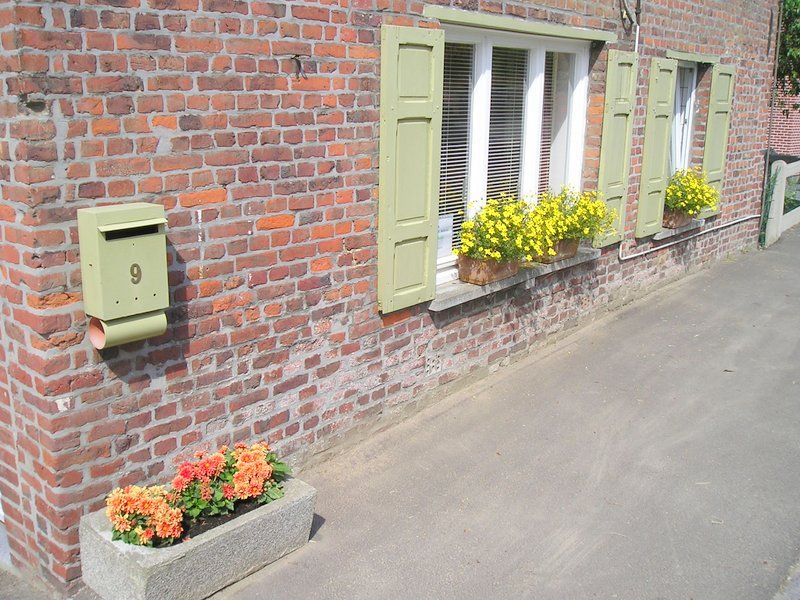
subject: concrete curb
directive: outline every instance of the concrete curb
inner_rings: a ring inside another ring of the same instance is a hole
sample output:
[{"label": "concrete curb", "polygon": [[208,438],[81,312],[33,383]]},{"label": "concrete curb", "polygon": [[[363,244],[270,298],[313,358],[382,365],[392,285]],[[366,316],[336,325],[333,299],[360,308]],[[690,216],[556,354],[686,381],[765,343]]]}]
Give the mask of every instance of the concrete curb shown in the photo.
[{"label": "concrete curb", "polygon": [[790,569],[790,570],[779,592],[774,596],[773,600],[800,600],[800,561]]},{"label": "concrete curb", "polygon": [[84,583],[102,598],[110,600],[194,600],[206,597],[304,545],[308,540],[311,529],[316,490],[298,479],[290,479],[284,483],[285,496],[177,545],[165,548],[143,548],[111,540],[111,526],[103,510],[81,518],[79,532]]}]

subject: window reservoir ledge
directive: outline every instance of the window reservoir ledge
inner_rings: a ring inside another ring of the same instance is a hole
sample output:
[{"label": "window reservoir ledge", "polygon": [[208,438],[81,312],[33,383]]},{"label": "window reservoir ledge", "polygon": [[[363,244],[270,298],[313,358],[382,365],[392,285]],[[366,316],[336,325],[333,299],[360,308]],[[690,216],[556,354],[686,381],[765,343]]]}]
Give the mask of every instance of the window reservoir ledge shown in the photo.
[{"label": "window reservoir ledge", "polygon": [[653,236],[653,240],[656,241],[672,238],[686,232],[701,228],[705,223],[705,219],[694,219],[689,223],[681,227],[672,229],[668,228],[664,228]]},{"label": "window reservoir ledge", "polygon": [[720,62],[720,56],[708,54],[691,52],[685,52],[673,50],[667,50],[666,57],[674,59],[703,64],[716,64]]},{"label": "window reservoir ledge", "polygon": [[611,31],[588,29],[557,24],[529,20],[517,17],[503,16],[434,5],[426,5],[423,10],[423,17],[437,19],[441,22],[459,25],[545,36],[580,40],[606,42],[615,43],[618,39],[617,34]]},{"label": "window reservoir ledge", "polygon": [[580,247],[575,257],[550,264],[537,264],[533,267],[520,269],[519,273],[512,277],[481,286],[467,283],[457,280],[444,283],[437,286],[435,299],[429,304],[428,309],[432,312],[442,312],[454,307],[524,283],[526,288],[532,288],[536,277],[540,277],[551,273],[596,260],[601,254],[601,250],[588,247]]}]

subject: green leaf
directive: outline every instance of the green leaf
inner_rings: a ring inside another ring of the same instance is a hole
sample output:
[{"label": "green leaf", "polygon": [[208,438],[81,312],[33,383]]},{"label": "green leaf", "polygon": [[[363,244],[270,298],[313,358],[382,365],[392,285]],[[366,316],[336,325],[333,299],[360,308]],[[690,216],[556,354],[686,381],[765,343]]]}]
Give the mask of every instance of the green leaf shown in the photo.
[{"label": "green leaf", "polygon": [[[782,36],[778,60],[777,82],[783,82],[785,95],[792,96],[800,95],[800,0],[782,0]],[[790,107],[784,107],[785,112]],[[792,106],[795,110],[798,106]]]}]

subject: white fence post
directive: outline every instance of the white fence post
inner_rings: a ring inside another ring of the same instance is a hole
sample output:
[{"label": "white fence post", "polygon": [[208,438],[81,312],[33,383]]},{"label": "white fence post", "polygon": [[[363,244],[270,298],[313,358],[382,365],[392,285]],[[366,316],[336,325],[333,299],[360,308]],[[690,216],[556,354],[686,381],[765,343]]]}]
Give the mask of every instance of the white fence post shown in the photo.
[{"label": "white fence post", "polygon": [[770,246],[779,239],[781,232],[781,218],[783,214],[786,182],[785,175],[786,161],[778,160],[773,163],[771,167],[771,178],[774,178],[774,184],[772,188],[770,206],[766,228],[765,243],[765,247]]}]

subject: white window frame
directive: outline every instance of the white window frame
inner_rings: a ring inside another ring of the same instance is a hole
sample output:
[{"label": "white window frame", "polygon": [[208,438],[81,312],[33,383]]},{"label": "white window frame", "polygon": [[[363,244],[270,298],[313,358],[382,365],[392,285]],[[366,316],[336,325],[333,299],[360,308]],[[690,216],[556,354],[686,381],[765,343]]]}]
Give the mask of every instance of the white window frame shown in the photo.
[{"label": "white window frame", "polygon": [[[679,104],[678,89],[680,85],[680,75],[677,69],[675,83],[676,87],[673,111],[673,124],[671,134],[670,164],[672,173],[680,169],[688,168],[691,161],[693,126],[698,76],[698,63],[679,61],[677,67],[691,70],[691,85],[688,106],[688,118],[679,122],[679,118],[683,115],[681,111],[683,107]],[[679,128],[684,128],[683,147],[679,147],[678,138]]]},{"label": "white window frame", "polygon": [[[472,89],[470,99],[470,127],[466,217],[473,217],[486,202],[489,143],[492,47],[498,46],[528,50],[528,77],[524,111],[522,161],[522,170],[520,184],[521,196],[534,202],[539,192],[538,185],[543,103],[545,56],[548,51],[571,54],[575,57],[571,83],[573,91],[570,101],[567,150],[566,185],[580,190],[582,173],[588,100],[590,41],[561,39],[515,33],[491,31],[459,26],[447,26],[445,30],[445,42],[472,44],[474,48]],[[456,279],[455,255],[437,259],[437,285]]]}]

